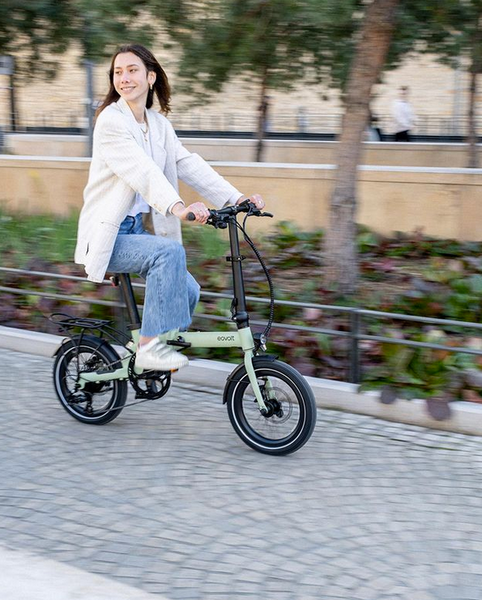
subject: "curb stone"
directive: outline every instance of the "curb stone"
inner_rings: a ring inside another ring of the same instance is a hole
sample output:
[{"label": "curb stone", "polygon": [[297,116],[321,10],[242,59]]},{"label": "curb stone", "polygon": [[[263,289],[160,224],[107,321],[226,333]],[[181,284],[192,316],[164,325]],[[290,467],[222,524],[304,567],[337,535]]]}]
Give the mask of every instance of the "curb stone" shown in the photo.
[{"label": "curb stone", "polygon": [[[310,377],[305,377],[313,390],[318,407],[344,411],[371,416],[391,421],[465,434],[482,436],[482,405],[460,401],[451,403],[452,417],[444,421],[437,421],[428,414],[425,400],[398,400],[392,404],[381,404],[379,392],[368,392],[358,393],[358,386],[354,384]],[[0,326],[0,348],[48,357],[52,357],[64,338],[60,336]],[[201,359],[190,360],[189,366],[175,374],[176,382],[223,390],[228,374],[235,368],[230,363]]]},{"label": "curb stone", "polygon": [[74,567],[24,551],[7,549],[0,547],[0,563],[2,567],[0,576],[1,600],[132,600],[168,600],[164,597],[150,594],[144,591]]}]

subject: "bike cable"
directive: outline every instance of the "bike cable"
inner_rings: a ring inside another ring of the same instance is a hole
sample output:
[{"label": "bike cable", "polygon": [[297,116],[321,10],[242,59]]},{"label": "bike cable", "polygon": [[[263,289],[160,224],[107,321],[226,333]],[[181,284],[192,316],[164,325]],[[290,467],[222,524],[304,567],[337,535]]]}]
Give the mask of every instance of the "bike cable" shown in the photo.
[{"label": "bike cable", "polygon": [[274,320],[274,289],[272,280],[268,269],[260,253],[246,231],[246,219],[250,216],[249,213],[244,217],[242,226],[236,220],[235,222],[237,227],[242,231],[244,239],[253,251],[265,274],[269,286],[270,302],[270,310],[267,324],[263,333],[264,336],[268,337]]}]

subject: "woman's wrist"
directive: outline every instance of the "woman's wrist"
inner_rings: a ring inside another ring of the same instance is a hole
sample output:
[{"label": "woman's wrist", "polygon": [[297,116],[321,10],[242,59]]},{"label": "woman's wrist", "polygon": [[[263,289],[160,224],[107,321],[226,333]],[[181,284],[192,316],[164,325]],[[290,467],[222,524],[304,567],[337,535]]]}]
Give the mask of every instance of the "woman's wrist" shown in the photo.
[{"label": "woman's wrist", "polygon": [[170,213],[179,218],[180,218],[185,209],[185,204],[181,201],[179,201],[170,207]]}]

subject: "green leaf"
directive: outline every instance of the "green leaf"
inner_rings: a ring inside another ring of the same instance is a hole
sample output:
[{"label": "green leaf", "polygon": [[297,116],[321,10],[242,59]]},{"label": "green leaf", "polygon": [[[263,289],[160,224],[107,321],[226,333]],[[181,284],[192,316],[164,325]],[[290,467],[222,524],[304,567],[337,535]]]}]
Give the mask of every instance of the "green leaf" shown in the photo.
[{"label": "green leaf", "polygon": [[478,274],[471,276],[469,280],[470,282],[470,287],[473,293],[478,295],[482,295],[482,276],[481,274]]}]

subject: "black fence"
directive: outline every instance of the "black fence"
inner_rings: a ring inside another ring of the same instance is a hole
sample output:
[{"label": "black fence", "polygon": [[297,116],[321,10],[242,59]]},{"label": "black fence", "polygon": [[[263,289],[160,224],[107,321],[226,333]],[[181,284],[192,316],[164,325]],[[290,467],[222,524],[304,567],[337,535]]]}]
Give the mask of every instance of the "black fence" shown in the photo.
[{"label": "black fence", "polygon": [[[348,327],[345,331],[280,322],[273,322],[274,329],[287,329],[328,335],[347,339],[349,360],[348,381],[352,383],[360,383],[362,378],[361,360],[363,351],[361,342],[370,340],[376,342],[401,345],[418,348],[426,348],[482,356],[482,350],[461,346],[452,346],[364,333],[364,326],[367,320],[375,318],[390,321],[396,320],[435,326],[443,330],[450,328],[459,328],[463,330],[482,331],[482,324],[455,320],[432,318],[413,315],[384,312],[352,307],[277,300],[274,306],[286,306],[298,308],[301,310],[314,308],[327,312],[344,313],[348,318]],[[75,296],[7,286],[0,286],[0,293],[17,294],[53,298],[67,302],[77,302],[107,306],[113,309],[114,317],[122,321],[122,310],[126,306],[118,301],[103,300],[87,296]],[[84,283],[86,278],[60,274],[0,267],[0,272],[56,279],[65,279]],[[229,322],[229,318],[216,315],[196,313],[195,318]],[[201,298],[232,298],[231,294],[224,294],[206,291],[201,291]],[[269,303],[269,299],[248,296],[247,301],[254,303]],[[144,290],[145,284],[133,282],[133,287]],[[264,326],[264,322],[251,320],[253,326]],[[109,280],[105,280],[102,285],[112,285]]]},{"label": "black fence", "polygon": [[[239,138],[250,139],[256,137],[257,115],[231,112],[211,114],[187,112],[172,115],[170,118],[178,134],[185,137],[202,137]],[[341,129],[342,114],[329,114],[309,112],[301,114],[294,113],[277,113],[270,118],[265,135],[266,139],[278,139],[335,140]],[[65,111],[61,118],[56,112],[38,113],[15,119],[15,131],[12,131],[10,123],[0,124],[0,128],[4,133],[25,133],[87,135],[87,120],[82,111]],[[466,117],[452,117],[437,115],[419,115],[411,139],[416,142],[463,142],[468,132],[468,121]],[[377,124],[380,129],[381,141],[393,141],[394,137],[391,132],[391,115],[380,115]],[[477,130],[482,132],[482,119],[477,122]]]}]

